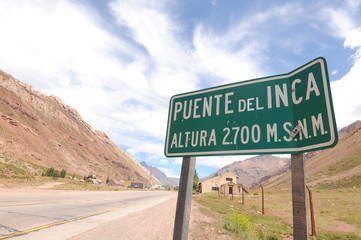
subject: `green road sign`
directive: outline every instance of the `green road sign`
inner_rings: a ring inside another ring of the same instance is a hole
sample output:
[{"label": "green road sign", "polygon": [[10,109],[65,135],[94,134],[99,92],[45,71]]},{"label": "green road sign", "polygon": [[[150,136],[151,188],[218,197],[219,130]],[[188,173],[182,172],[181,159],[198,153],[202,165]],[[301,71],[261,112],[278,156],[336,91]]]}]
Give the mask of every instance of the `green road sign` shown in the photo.
[{"label": "green road sign", "polygon": [[282,153],[298,153],[335,146],[338,139],[326,62],[325,58],[318,58],[287,74],[280,75],[240,82],[172,96],[170,103],[165,148],[165,156],[170,157],[251,154]]}]

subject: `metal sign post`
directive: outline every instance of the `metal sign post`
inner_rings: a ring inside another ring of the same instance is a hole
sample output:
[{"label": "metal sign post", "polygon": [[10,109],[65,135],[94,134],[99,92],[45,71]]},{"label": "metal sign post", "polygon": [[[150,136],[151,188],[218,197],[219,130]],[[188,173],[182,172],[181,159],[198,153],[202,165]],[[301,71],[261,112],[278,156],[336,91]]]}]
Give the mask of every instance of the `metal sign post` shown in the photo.
[{"label": "metal sign post", "polygon": [[262,191],[262,215],[265,215],[264,202],[264,189],[262,185],[260,187]]},{"label": "metal sign post", "polygon": [[308,186],[306,186],[307,190],[308,190],[309,198],[309,202],[310,206],[309,204],[311,219],[311,236],[316,236],[316,230],[314,214],[313,203],[312,196],[312,192]]},{"label": "metal sign post", "polygon": [[292,191],[293,207],[294,239],[301,240],[308,240],[307,209],[304,161],[303,152],[329,148],[335,146],[338,140],[337,128],[333,108],[327,65],[325,58],[318,58],[288,73],[229,84],[176,95],[171,98],[169,108],[167,129],[164,154],[168,157],[183,157],[183,161],[173,239],[178,240],[187,240],[191,202],[192,186],[196,156],[221,156],[225,155],[291,153]]},{"label": "metal sign post", "polygon": [[304,153],[298,154],[291,154],[291,166],[292,188],[292,192],[293,214],[293,235],[295,240],[309,240],[308,227],[307,212],[306,189],[305,177],[304,158]]},{"label": "metal sign post", "polygon": [[173,236],[173,240],[188,240],[188,234],[190,214],[191,207],[192,193],[193,183],[195,168],[196,157],[183,157],[183,161],[182,166],[180,182],[178,196],[176,211],[175,222]]}]

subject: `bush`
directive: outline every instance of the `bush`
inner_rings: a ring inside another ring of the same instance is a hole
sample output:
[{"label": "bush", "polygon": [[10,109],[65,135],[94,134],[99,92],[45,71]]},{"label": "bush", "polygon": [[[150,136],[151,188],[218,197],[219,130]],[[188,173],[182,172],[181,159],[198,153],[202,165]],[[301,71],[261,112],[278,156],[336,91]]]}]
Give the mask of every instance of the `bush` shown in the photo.
[{"label": "bush", "polygon": [[224,224],[224,227],[228,230],[240,234],[238,233],[246,232],[250,232],[254,231],[254,229],[253,225],[245,215],[234,213],[227,217]]},{"label": "bush", "polygon": [[43,175],[44,176],[54,177],[58,177],[65,178],[66,174],[66,170],[64,169],[63,168],[60,172],[52,167],[50,169],[49,167]]},{"label": "bush", "polygon": [[318,234],[317,239],[324,240],[357,240],[361,238],[355,234],[351,233],[344,233],[328,232],[323,232]]},{"label": "bush", "polygon": [[282,238],[276,235],[262,232],[258,232],[259,238],[263,240],[282,240]]},{"label": "bush", "polygon": [[278,236],[274,235],[266,235],[266,240],[280,240],[282,239]]},{"label": "bush", "polygon": [[64,169],[62,169],[60,173],[60,177],[63,178],[65,178],[66,174],[66,170]]}]

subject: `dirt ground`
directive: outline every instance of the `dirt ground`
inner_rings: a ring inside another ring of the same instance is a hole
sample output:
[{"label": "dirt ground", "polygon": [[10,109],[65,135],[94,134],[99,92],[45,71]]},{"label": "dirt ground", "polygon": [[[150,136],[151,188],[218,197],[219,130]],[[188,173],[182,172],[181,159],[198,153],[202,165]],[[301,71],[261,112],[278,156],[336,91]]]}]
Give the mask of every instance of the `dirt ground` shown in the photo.
[{"label": "dirt ground", "polygon": [[[152,208],[143,210],[118,219],[73,237],[69,240],[87,240],[91,239],[102,240],[122,239],[131,240],[139,240],[143,239],[152,240],[169,240],[173,238],[173,231],[176,208],[176,198],[174,198]],[[201,210],[202,206],[193,201],[192,203],[189,236],[188,240],[229,240],[234,239],[223,231],[213,226],[215,219],[206,216]]]},{"label": "dirt ground", "polygon": [[189,239],[192,240],[231,240],[236,239],[234,234],[227,232],[216,219],[208,216],[203,213],[202,210],[204,207],[200,205],[196,202],[192,200],[191,215],[189,230]]},{"label": "dirt ground", "polygon": [[[151,208],[142,210],[117,219],[101,226],[72,237],[71,240],[110,240],[114,239],[136,240],[140,239],[155,240],[168,240],[173,238],[173,232],[176,209],[177,198],[173,198]],[[236,239],[233,235],[222,228],[215,218],[210,217],[203,213],[202,209],[205,208],[196,202],[192,201],[188,240],[229,240]],[[9,191],[40,191],[53,188],[63,183],[59,182],[50,182],[37,186],[16,186],[12,189],[6,188]],[[5,188],[0,182],[0,189]],[[62,191],[60,190],[52,190],[55,191]]]}]

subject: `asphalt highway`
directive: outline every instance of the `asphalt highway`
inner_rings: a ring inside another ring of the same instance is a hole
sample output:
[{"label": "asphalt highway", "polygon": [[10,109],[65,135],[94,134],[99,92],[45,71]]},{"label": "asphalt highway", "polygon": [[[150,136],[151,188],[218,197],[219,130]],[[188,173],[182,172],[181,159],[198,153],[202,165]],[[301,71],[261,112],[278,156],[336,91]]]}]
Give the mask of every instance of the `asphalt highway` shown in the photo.
[{"label": "asphalt highway", "polygon": [[[156,205],[169,199],[177,196],[175,192],[155,191],[50,191],[8,191],[0,190],[0,239],[7,239],[11,238],[18,239],[65,239],[96,227],[130,213]],[[54,235],[51,232],[53,229],[57,231]]]}]

